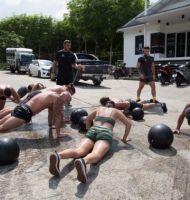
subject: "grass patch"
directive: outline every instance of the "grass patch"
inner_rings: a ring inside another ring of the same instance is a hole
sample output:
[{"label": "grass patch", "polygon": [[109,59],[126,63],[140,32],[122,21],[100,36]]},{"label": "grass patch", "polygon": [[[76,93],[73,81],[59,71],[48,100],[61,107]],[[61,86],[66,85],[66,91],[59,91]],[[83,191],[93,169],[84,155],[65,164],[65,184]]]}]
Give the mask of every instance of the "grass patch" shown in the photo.
[{"label": "grass patch", "polygon": [[8,65],[5,63],[0,63],[0,70],[7,70]]}]

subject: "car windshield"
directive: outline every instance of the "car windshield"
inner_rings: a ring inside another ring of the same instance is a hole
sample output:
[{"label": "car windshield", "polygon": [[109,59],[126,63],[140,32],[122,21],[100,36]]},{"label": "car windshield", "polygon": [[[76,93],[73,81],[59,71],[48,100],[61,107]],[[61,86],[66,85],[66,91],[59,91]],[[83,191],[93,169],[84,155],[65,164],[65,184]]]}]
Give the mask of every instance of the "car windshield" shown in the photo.
[{"label": "car windshield", "polygon": [[92,55],[88,54],[78,53],[76,54],[78,59],[82,59],[93,60],[97,60],[97,58]]},{"label": "car windshield", "polygon": [[48,66],[52,64],[52,62],[48,60],[39,60],[39,65],[43,65]]},{"label": "car windshield", "polygon": [[22,55],[21,56],[21,61],[24,65],[25,62],[26,64],[31,63],[34,56],[33,54],[24,54]]},{"label": "car windshield", "polygon": [[101,65],[102,64],[103,66],[104,62],[100,60],[78,60],[77,62],[78,64],[89,65]]}]

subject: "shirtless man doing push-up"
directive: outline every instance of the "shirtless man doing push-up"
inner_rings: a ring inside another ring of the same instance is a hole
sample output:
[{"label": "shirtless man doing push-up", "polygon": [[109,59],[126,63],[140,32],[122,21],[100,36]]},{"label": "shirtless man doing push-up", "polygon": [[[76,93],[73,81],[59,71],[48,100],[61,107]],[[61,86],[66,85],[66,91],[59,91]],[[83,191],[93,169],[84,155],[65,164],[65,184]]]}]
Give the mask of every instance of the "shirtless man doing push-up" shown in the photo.
[{"label": "shirtless man doing push-up", "polygon": [[0,133],[3,133],[11,129],[18,127],[23,124],[27,122],[30,122],[32,117],[33,116],[37,114],[43,110],[48,109],[48,123],[51,127],[54,118],[57,137],[61,137],[62,134],[60,132],[62,117],[62,111],[63,105],[70,102],[71,100],[71,95],[68,91],[63,92],[60,94],[50,91],[43,92],[39,91],[35,91],[30,94],[26,99],[19,104],[14,109],[11,113],[0,120]]}]

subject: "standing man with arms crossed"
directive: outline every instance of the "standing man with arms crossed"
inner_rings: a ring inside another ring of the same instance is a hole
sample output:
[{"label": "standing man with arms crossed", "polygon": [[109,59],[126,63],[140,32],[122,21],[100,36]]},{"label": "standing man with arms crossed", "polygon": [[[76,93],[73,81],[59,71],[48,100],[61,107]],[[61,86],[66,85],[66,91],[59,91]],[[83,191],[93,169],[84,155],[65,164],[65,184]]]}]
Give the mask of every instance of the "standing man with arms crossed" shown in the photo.
[{"label": "standing man with arms crossed", "polygon": [[59,85],[68,85],[68,84],[73,82],[73,73],[72,68],[82,69],[80,65],[76,65],[76,59],[74,54],[70,51],[71,49],[71,41],[69,40],[65,40],[63,44],[63,46],[64,48],[56,53],[55,58],[53,65],[52,73],[54,73],[54,75],[57,71],[57,79],[56,84]]},{"label": "standing man with arms crossed", "polygon": [[144,87],[145,84],[149,84],[151,88],[151,92],[154,104],[155,103],[157,103],[156,96],[156,89],[154,79],[155,81],[155,73],[154,58],[150,56],[150,48],[148,47],[144,47],[143,50],[144,55],[138,59],[137,66],[137,67],[139,74],[139,86],[137,90],[137,102],[141,100],[140,98],[141,92]]}]

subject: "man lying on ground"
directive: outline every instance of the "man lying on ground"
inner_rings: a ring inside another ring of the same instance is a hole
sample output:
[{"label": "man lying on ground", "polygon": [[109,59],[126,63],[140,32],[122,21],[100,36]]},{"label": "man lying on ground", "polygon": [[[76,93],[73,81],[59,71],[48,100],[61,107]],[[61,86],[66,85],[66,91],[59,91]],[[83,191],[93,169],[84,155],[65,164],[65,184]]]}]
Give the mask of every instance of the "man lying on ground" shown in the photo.
[{"label": "man lying on ground", "polygon": [[[49,87],[51,88],[39,89],[42,88],[43,87],[39,87],[39,88],[38,90],[37,87],[38,83],[32,85],[36,86],[34,91],[34,87],[32,92],[29,92],[29,94],[35,91],[40,90],[41,92],[45,92],[50,91],[54,92],[58,94],[62,94],[60,93],[67,91],[72,95],[74,95],[76,91],[74,85],[72,84],[62,86],[56,85],[58,86]],[[12,112],[14,109],[14,107],[10,108],[12,107],[7,107],[1,110],[0,111],[0,119],[1,119]],[[18,94],[19,92],[20,96],[22,96],[21,98],[27,94],[28,89],[24,88],[21,87],[20,92],[18,89]],[[24,101],[23,99],[21,102]]]},{"label": "man lying on ground", "polygon": [[121,110],[123,110],[125,112],[131,111],[130,112],[135,108],[141,108],[145,110],[151,109],[156,106],[159,105],[160,105],[163,110],[164,114],[165,113],[167,112],[167,108],[165,103],[150,103],[138,102],[131,100],[114,99],[110,99],[109,97],[102,97],[100,100],[100,104],[103,106],[105,106],[108,101],[114,101],[115,105],[115,108]]},{"label": "man lying on ground", "polygon": [[2,110],[4,108],[6,101],[7,98],[16,103],[19,103],[20,102],[20,98],[18,94],[17,93],[14,88],[9,85],[0,85],[0,110]]},{"label": "man lying on ground", "polygon": [[11,113],[0,120],[0,133],[3,133],[11,129],[16,128],[25,123],[27,123],[31,121],[32,117],[33,116],[39,113],[43,110],[48,109],[48,122],[49,126],[51,126],[54,120],[56,131],[57,137],[65,136],[60,132],[63,113],[63,105],[70,102],[71,100],[71,95],[70,93],[65,91],[60,94],[50,91],[43,92],[41,91],[35,91],[31,93],[30,93],[25,100],[18,104]]},{"label": "man lying on ground", "polygon": [[45,89],[46,87],[41,83],[33,83],[35,84],[31,84],[27,86],[23,86],[18,89],[17,92],[20,97],[21,98],[22,98],[27,94],[34,91],[39,90]]}]

